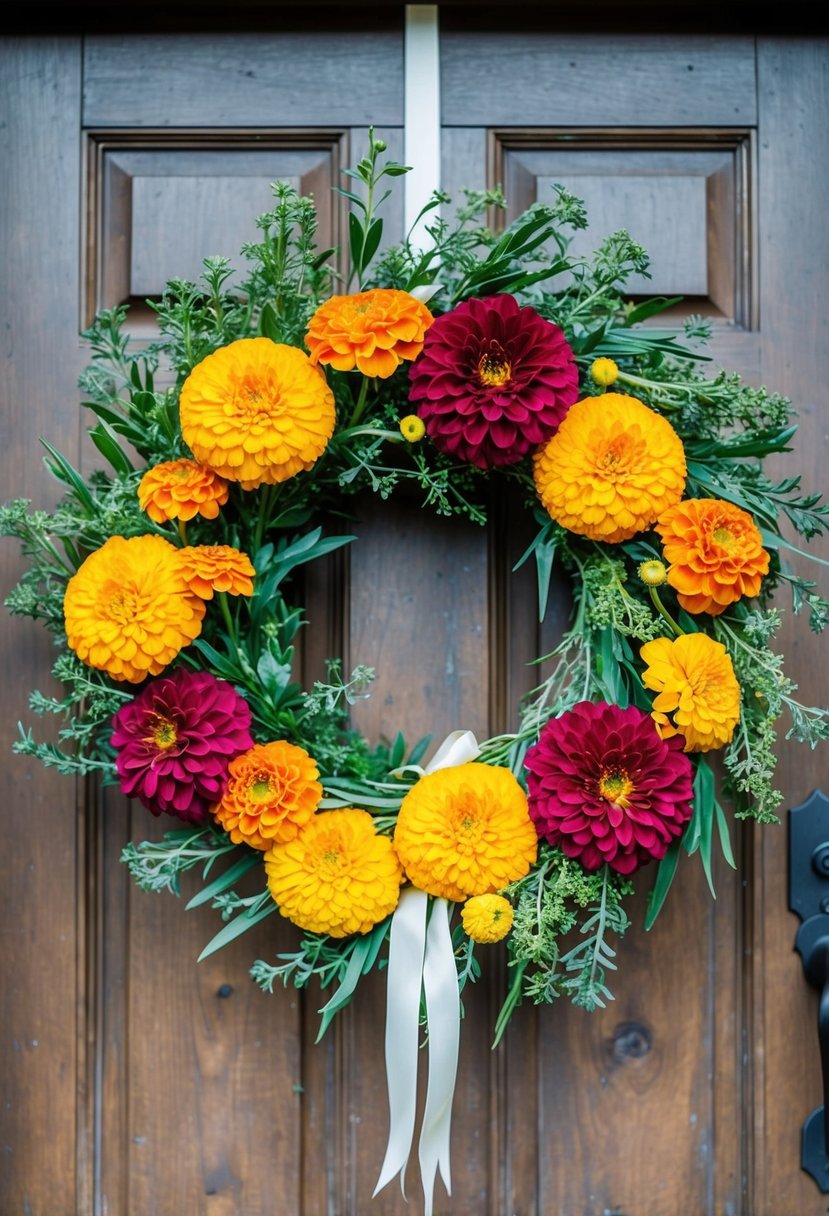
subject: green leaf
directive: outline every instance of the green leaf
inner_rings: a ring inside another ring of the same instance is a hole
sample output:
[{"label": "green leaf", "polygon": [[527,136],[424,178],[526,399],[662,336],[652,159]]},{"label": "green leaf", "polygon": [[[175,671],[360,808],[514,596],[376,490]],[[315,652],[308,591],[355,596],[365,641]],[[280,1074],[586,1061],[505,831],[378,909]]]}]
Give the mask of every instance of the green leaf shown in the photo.
[{"label": "green leaf", "polygon": [[715,786],[714,775],[706,760],[701,758],[698,762],[693,788],[693,816],[683,838],[686,850],[690,855],[699,850],[702,863],[706,878],[712,897],[716,898],[712,876],[712,845],[715,798]]},{"label": "green leaf", "polygon": [[260,855],[248,853],[216,879],[205,887],[188,901],[185,907],[189,910],[210,902],[216,896],[233,887],[236,882],[246,873],[260,863],[262,859]]},{"label": "green leaf", "polygon": [[351,259],[353,266],[358,273],[362,272],[363,264],[362,260],[363,252],[364,234],[362,226],[357,216],[353,212],[349,212],[349,228]]},{"label": "green leaf", "polygon": [[683,296],[673,297],[655,297],[645,301],[632,309],[626,316],[626,324],[630,326],[640,323],[655,315],[660,313],[673,306],[682,302]]},{"label": "green leaf", "polygon": [[719,802],[715,800],[714,807],[720,844],[723,856],[730,868],[737,869],[734,857],[730,836],[729,825],[723,809]]},{"label": "green leaf", "polygon": [[363,270],[369,265],[377,250],[382,236],[383,226],[383,222],[381,218],[376,218],[371,223],[365,235],[365,239],[363,247],[362,256],[363,259],[362,266]]},{"label": "green leaf", "polygon": [[268,896],[268,903],[263,906],[252,905],[247,910],[230,921],[215,935],[199,955],[197,961],[202,961],[240,936],[270,915],[277,911],[277,904]]},{"label": "green leaf", "polygon": [[389,756],[389,769],[397,769],[403,762],[405,758],[405,739],[402,732],[398,731],[391,746]]},{"label": "green leaf", "polygon": [[669,847],[666,853],[659,863],[654,884],[649,894],[645,924],[645,929],[650,930],[655,922],[663,906],[677,869],[681,847],[681,840],[675,840]]},{"label": "green leaf", "polygon": [[282,339],[282,333],[277,314],[273,306],[270,302],[266,302],[261,309],[259,320],[259,330],[262,336],[268,337],[275,342],[280,343]]},{"label": "green leaf", "polygon": [[364,937],[357,941],[353,947],[345,973],[339,986],[327,1003],[318,1011],[321,1015],[320,1029],[315,1042],[319,1043],[337,1012],[348,1004],[363,973],[363,968],[369,953],[370,947],[369,937]]},{"label": "green leaf", "polygon": [[56,479],[69,486],[73,489],[80,504],[91,517],[96,511],[95,502],[84,480],[65,457],[49,443],[41,437],[40,442],[50,455],[51,459],[44,458],[45,465]]},{"label": "green leaf", "polygon": [[135,471],[135,467],[121,447],[111,429],[105,422],[101,422],[94,428],[89,431],[90,438],[100,452],[118,475],[126,476]]},{"label": "green leaf", "polygon": [[347,199],[364,211],[366,210],[364,201],[356,194],[348,190],[338,187],[333,187],[334,191],[338,194]]},{"label": "green leaf", "polygon": [[394,162],[389,162],[383,167],[382,174],[387,176],[396,177],[401,176],[411,171],[411,167]]}]

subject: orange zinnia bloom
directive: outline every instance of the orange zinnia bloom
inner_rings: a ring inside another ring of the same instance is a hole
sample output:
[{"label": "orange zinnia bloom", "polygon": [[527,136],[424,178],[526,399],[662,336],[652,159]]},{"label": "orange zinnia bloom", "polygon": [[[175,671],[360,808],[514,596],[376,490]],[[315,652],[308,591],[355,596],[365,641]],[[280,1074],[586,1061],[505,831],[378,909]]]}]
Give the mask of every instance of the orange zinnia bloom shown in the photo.
[{"label": "orange zinnia bloom", "polygon": [[198,461],[247,490],[266,484],[280,483],[311,467],[327,447],[335,426],[335,401],[323,375],[300,349],[261,337],[239,339],[205,357],[190,373],[180,393],[180,419],[183,438]]},{"label": "orange zinnia bloom", "polygon": [[319,782],[317,765],[304,749],[285,740],[256,745],[230,761],[227,784],[221,803],[213,809],[215,817],[233,841],[266,851],[274,844],[294,839],[315,813],[323,792]]},{"label": "orange zinnia bloom", "polygon": [[182,459],[161,463],[147,470],[142,477],[138,487],[139,504],[154,522],[161,523],[176,519],[187,522],[198,514],[207,519],[215,519],[219,514],[219,507],[227,503],[229,492],[227,482],[212,470],[188,459]]},{"label": "orange zinnia bloom", "polygon": [[391,376],[403,360],[414,360],[422,349],[425,333],[434,320],[426,306],[407,292],[394,289],[374,289],[352,295],[334,296],[320,306],[310,320],[306,340],[312,363],[328,364],[337,370],[348,371],[356,368],[366,376],[384,378]]},{"label": "orange zinnia bloom", "polygon": [[390,914],[398,904],[402,870],[390,839],[376,833],[372,815],[361,809],[345,808],[316,814],[291,842],[275,845],[265,856],[268,887],[282,914],[300,927],[311,932],[343,937],[355,933],[364,934]]},{"label": "orange zinnia bloom", "polygon": [[537,857],[537,832],[530,818],[526,794],[510,770],[471,761],[422,776],[403,799],[394,833],[394,845],[407,877],[418,888],[434,896],[462,902],[470,896],[495,893],[526,875]]},{"label": "orange zinnia bloom", "polygon": [[248,555],[230,546],[222,545],[183,547],[180,554],[185,581],[195,594],[206,600],[212,599],[214,591],[249,596],[253,594],[253,579],[255,571]]},{"label": "orange zinnia bloom", "polygon": [[115,679],[139,684],[149,675],[159,675],[184,647],[199,635],[205,610],[204,601],[191,591],[183,575],[179,550],[160,536],[150,535],[128,538],[112,536],[96,551],[89,555],[68,583],[63,601],[68,644],[85,664],[105,671]]},{"label": "orange zinnia bloom", "polygon": [[614,392],[573,403],[555,434],[534,456],[534,476],[539,497],[553,520],[570,531],[597,541],[618,543],[651,526],[663,511],[680,500],[686,481],[686,463],[682,442],[667,420],[633,397]]},{"label": "orange zinnia bloom", "polygon": [[749,513],[728,502],[715,499],[688,499],[662,512],[655,526],[663,542],[664,557],[669,564],[668,583],[677,591],[679,604],[689,612],[719,615],[728,606],[744,596],[753,597],[759,593],[763,576],[769,569],[769,553],[762,548],[762,537]]},{"label": "orange zinnia bloom", "polygon": [[642,677],[643,686],[658,693],[654,699],[652,716],[664,739],[678,734],[685,738],[685,752],[703,752],[721,747],[729,742],[740,719],[740,687],[735,675],[731,659],[724,645],[701,633],[692,633],[673,639],[662,637],[647,643],[640,649],[641,660],[647,665]]}]

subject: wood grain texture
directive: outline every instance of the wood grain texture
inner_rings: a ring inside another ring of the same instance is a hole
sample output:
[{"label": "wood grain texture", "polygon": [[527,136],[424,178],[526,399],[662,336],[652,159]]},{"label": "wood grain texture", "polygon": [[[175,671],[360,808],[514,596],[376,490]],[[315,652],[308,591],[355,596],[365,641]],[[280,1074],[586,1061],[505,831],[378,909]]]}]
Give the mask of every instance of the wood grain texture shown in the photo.
[{"label": "wood grain texture", "polygon": [[[55,651],[44,628],[26,619],[12,619],[0,612],[0,647],[4,711],[0,725],[0,753],[3,757],[4,791],[0,812],[5,847],[0,908],[0,1212],[63,1216],[76,1211],[76,1085],[84,1083],[83,1047],[76,1040],[84,990],[76,982],[76,965],[84,959],[76,918],[76,820],[74,783],[42,769],[38,761],[10,755],[19,719],[43,736],[44,724],[27,711],[28,694],[35,686],[52,693],[50,670]],[[80,179],[76,152],[80,97],[80,40],[33,38],[0,42],[0,152],[4,169],[0,183],[0,244],[4,258],[4,290],[0,308],[0,409],[3,418],[2,471],[3,499],[24,496],[47,508],[59,495],[38,456],[38,436],[47,434],[73,460],[77,454],[77,281]],[[6,596],[23,570],[14,542],[4,539],[1,551],[0,595]]]},{"label": "wood grain texture", "polygon": [[[341,28],[306,31],[288,30],[265,37],[254,34],[228,34],[219,38],[199,33],[122,36],[93,35],[85,40],[83,125],[91,127],[164,127],[231,126],[270,127],[330,125],[333,120],[344,125],[400,124],[402,120],[402,12],[379,19],[369,30],[341,23]],[[337,106],[332,106],[331,89],[337,89]],[[143,64],[140,73],[134,69],[137,59]]]},{"label": "wood grain texture", "polygon": [[[829,39],[759,40],[758,75],[760,106],[759,197],[761,280],[762,373],[764,382],[791,396],[798,411],[799,430],[793,455],[778,460],[774,471],[782,474],[802,473],[805,489],[825,489],[828,441],[825,375],[829,323],[823,302],[826,292],[829,243],[820,210],[826,194],[829,139],[824,119],[829,105]],[[757,1190],[753,1211],[759,1216],[815,1216],[826,1211],[827,1199],[800,1169],[800,1129],[805,1116],[822,1101],[816,1028],[817,994],[807,986],[793,944],[799,920],[788,912],[785,825],[758,832],[755,892],[755,1050],[758,1069],[755,1107],[758,1118],[753,1158]],[[789,614],[777,647],[787,656],[787,670],[800,686],[798,697],[806,704],[827,705],[825,637],[819,640]],[[782,810],[802,802],[815,787],[827,788],[826,755],[793,742],[780,745],[779,780],[785,798]],[[829,595],[828,571],[796,558],[798,571],[817,581],[823,595]],[[809,547],[829,559],[826,539]]]},{"label": "wood grain texture", "polygon": [[[468,23],[449,14],[441,27],[441,89],[442,123],[447,126],[513,125],[642,126],[752,125],[755,121],[754,56],[752,38],[724,38],[617,35],[610,41],[587,34],[563,35],[551,31],[548,16],[531,32],[515,31],[506,38],[504,28],[470,29]],[[507,85],[520,80],[520,88]]]}]

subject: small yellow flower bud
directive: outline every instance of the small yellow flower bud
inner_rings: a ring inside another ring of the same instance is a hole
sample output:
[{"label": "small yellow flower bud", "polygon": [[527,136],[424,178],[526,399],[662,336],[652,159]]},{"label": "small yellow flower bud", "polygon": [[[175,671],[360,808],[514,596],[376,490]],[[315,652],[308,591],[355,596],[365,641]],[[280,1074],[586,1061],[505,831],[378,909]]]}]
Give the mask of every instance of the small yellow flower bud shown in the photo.
[{"label": "small yellow flower bud", "polygon": [[402,435],[409,443],[415,443],[421,440],[425,434],[425,425],[421,418],[416,415],[409,415],[400,420],[399,424],[399,428]]},{"label": "small yellow flower bud", "polygon": [[663,562],[654,559],[646,561],[640,564],[638,568],[638,573],[641,580],[649,587],[658,587],[664,584],[667,580],[667,569]]},{"label": "small yellow flower bud", "polygon": [[603,387],[608,387],[616,382],[619,371],[617,364],[611,358],[601,357],[593,361],[590,370],[590,374],[595,383]]}]

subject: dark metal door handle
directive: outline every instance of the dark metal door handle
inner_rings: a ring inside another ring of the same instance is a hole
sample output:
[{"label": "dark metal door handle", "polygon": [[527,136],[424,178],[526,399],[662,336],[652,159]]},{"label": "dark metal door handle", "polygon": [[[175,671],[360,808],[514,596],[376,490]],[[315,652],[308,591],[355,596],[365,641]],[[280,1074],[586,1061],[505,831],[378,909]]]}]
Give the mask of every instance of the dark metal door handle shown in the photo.
[{"label": "dark metal door handle", "polygon": [[789,907],[803,919],[796,936],[795,948],[801,957],[806,980],[821,993],[818,1008],[818,1037],[823,1083],[823,1105],[812,1111],[802,1127],[801,1165],[815,1180],[822,1193],[829,1193],[829,1119],[825,1116],[829,1105],[829,799],[820,791],[814,791],[806,802],[789,812]]}]

